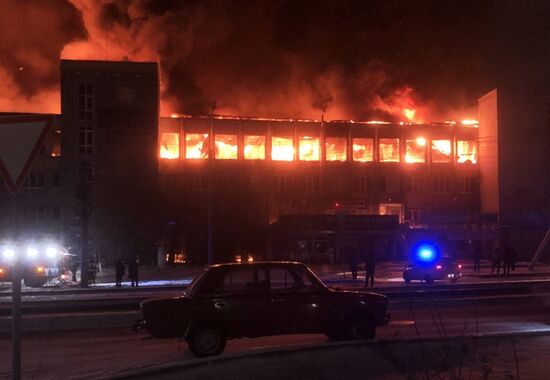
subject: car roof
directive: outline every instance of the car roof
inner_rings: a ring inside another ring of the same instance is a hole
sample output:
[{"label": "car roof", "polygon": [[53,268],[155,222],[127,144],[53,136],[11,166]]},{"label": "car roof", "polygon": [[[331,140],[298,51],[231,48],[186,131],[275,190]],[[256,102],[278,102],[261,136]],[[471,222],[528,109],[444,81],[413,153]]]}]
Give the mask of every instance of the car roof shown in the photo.
[{"label": "car roof", "polygon": [[233,262],[229,263],[223,263],[215,264],[208,267],[210,268],[224,268],[238,266],[278,266],[282,265],[293,266],[305,266],[305,264],[299,262],[291,261],[258,261],[254,262],[245,262],[237,263]]}]

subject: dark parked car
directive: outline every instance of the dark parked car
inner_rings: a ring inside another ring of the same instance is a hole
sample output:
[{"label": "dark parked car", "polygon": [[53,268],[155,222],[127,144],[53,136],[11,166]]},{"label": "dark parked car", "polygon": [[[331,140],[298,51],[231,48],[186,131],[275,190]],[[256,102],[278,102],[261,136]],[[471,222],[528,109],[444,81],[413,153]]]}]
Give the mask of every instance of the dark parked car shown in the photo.
[{"label": "dark parked car", "polygon": [[336,290],[327,287],[303,264],[291,262],[257,262],[251,263],[214,265],[194,280],[183,296],[146,300],[141,303],[145,326],[154,338],[185,338],[191,351],[197,356],[218,355],[224,350],[227,339],[297,333],[323,333],[332,339],[374,339],[377,326],[388,324],[387,297],[377,293]]},{"label": "dark parked car", "polygon": [[417,262],[407,265],[403,272],[403,277],[406,283],[409,283],[414,280],[424,281],[431,284],[435,280],[448,280],[454,283],[458,281],[458,279],[462,277],[462,265],[447,257],[443,257],[432,262]]}]

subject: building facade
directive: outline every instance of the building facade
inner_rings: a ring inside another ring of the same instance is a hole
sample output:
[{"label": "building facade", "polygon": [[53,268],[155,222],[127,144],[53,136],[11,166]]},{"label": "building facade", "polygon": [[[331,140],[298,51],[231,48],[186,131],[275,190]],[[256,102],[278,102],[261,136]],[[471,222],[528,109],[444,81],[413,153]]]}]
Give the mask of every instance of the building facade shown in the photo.
[{"label": "building facade", "polygon": [[[206,250],[209,212],[216,249],[216,257],[226,260],[249,254],[265,258],[304,258],[296,256],[306,241],[311,253],[316,241],[322,242],[338,261],[344,260],[340,251],[347,247],[359,251],[368,237],[357,232],[341,231],[348,238],[334,237],[334,232],[310,234],[305,239],[298,236],[282,244],[280,236],[289,234],[280,222],[281,216],[300,215],[309,220],[312,216],[337,215],[346,216],[393,215],[399,223],[415,229],[444,228],[451,239],[462,240],[482,221],[480,213],[477,125],[465,125],[453,123],[433,124],[392,124],[380,122],[294,120],[227,117],[219,116],[182,116],[161,119],[159,133],[159,171],[162,191],[170,210],[170,245],[192,257],[203,257]],[[367,235],[377,229],[365,227],[363,232]],[[297,229],[295,223],[287,228]],[[270,239],[273,244],[265,246]]]},{"label": "building facade", "polygon": [[[62,140],[62,174],[61,183],[65,198],[63,222],[67,229],[66,239],[71,246],[79,247],[83,220],[76,211],[80,208],[85,208],[85,214],[91,213],[87,219],[91,254],[90,258],[98,260],[102,257],[109,261],[116,257],[131,258],[144,255],[155,248],[157,217],[157,181],[158,173],[157,140],[159,105],[159,77],[156,63],[79,61],[62,60],[61,65],[61,118]],[[91,166],[90,198],[83,202],[74,195],[79,185],[79,169],[85,163]]]},{"label": "building facade", "polygon": [[[488,93],[479,99],[480,141],[481,211],[496,214],[501,230],[501,238],[521,251],[525,258],[531,258],[535,252],[550,224],[550,86],[542,82],[504,85]],[[550,250],[549,246],[543,257],[548,257]]]}]

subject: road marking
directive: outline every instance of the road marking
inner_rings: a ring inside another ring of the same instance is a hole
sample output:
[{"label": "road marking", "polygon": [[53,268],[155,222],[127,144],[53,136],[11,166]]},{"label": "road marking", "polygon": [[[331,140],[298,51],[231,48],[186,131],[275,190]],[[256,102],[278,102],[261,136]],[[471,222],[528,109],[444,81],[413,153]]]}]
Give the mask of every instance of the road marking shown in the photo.
[{"label": "road marking", "polygon": [[413,320],[390,320],[389,326],[390,325],[405,326],[410,325],[414,325],[415,323],[415,321]]}]

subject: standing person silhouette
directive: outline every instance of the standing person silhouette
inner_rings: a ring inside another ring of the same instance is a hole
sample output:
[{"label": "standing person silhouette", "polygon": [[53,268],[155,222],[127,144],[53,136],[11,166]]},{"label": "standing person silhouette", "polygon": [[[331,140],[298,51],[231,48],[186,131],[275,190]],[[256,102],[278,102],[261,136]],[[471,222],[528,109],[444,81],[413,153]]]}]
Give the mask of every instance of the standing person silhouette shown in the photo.
[{"label": "standing person silhouette", "polygon": [[468,242],[468,249],[470,254],[473,258],[474,265],[473,268],[474,271],[480,271],[481,252],[478,246],[473,244],[473,243],[470,239]]},{"label": "standing person silhouette", "polygon": [[501,264],[503,256],[501,247],[500,246],[496,246],[493,251],[492,258],[492,265],[491,274],[493,274],[496,268],[496,275],[498,276],[500,272]]},{"label": "standing person silhouette", "polygon": [[137,286],[135,287],[139,286],[138,273],[138,261],[137,259],[129,263],[128,270],[128,275],[131,281],[131,285],[132,287]]},{"label": "standing person silhouette", "polygon": [[374,279],[376,263],[376,254],[374,250],[370,249],[369,250],[366,255],[365,262],[365,287],[369,287],[369,282],[371,283],[370,284],[371,289],[374,285]]},{"label": "standing person silhouette", "polygon": [[119,259],[116,263],[115,266],[116,286],[117,287],[121,287],[122,281],[122,279],[125,273],[125,266],[122,260]]}]

